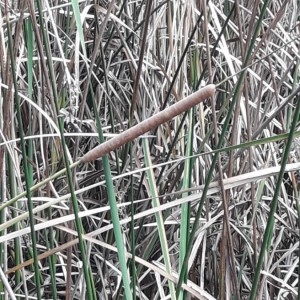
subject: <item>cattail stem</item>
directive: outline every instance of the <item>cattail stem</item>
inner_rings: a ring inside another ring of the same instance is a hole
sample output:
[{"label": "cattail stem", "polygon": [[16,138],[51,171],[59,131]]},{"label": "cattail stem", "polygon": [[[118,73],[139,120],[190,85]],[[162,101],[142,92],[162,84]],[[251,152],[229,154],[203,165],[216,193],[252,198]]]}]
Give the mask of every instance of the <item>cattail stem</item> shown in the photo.
[{"label": "cattail stem", "polygon": [[176,116],[184,112],[192,107],[208,98],[213,96],[215,92],[215,85],[210,84],[173,105],[169,107],[147,119],[123,132],[102,144],[98,146],[91,150],[83,156],[80,160],[83,163],[91,162],[99,158],[121,146],[129,142],[151,130],[155,129],[160,125],[170,120]]}]

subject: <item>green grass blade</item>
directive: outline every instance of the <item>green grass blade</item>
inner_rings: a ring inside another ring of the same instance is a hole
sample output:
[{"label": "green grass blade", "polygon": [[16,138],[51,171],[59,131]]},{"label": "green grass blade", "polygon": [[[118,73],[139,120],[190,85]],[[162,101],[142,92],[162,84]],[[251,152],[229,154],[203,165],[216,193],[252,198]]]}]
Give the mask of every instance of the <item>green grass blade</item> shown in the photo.
[{"label": "green grass blade", "polygon": [[[58,118],[58,122],[61,138],[61,143],[63,151],[63,158],[66,169],[67,176],[68,180],[68,187],[71,194],[71,198],[73,209],[75,216],[75,221],[77,232],[78,232],[79,246],[81,254],[81,259],[83,264],[83,268],[87,291],[87,299],[92,300],[96,300],[96,294],[93,280],[89,262],[88,261],[86,253],[86,244],[83,238],[84,231],[82,226],[81,219],[78,217],[79,209],[78,201],[75,193],[73,181],[73,174],[72,174],[68,157],[68,152],[64,136],[64,125],[62,119]],[[55,108],[56,110],[56,114],[59,115],[59,103],[57,90],[56,83],[55,73],[53,68],[53,64],[48,37],[42,17],[40,21],[41,25],[40,27],[42,32],[45,51],[46,52],[47,62],[51,82]],[[40,2],[37,2],[38,11],[41,16],[43,15],[42,7]]]},{"label": "green grass blade", "polygon": [[34,264],[34,274],[36,290],[37,299],[41,299],[41,291],[40,274],[37,256],[38,256],[36,235],[34,229],[34,224],[35,224],[33,212],[33,204],[31,198],[31,194],[30,190],[32,181],[32,177],[29,173],[27,158],[26,143],[24,137],[23,125],[20,100],[18,93],[18,85],[15,70],[16,70],[15,61],[14,59],[15,55],[13,48],[12,35],[8,17],[8,14],[6,17],[8,37],[8,47],[10,52],[10,56],[12,72],[13,83],[14,89],[14,98],[17,112],[17,116],[19,127],[19,131],[21,143],[21,149],[23,158],[23,164],[25,179],[26,190],[27,202],[31,232],[32,249]]},{"label": "green grass blade", "polygon": [[[184,273],[188,266],[188,255],[191,250],[193,242],[196,232],[199,220],[201,215],[205,200],[207,191],[210,183],[212,179],[214,170],[218,159],[218,152],[214,156],[207,176],[205,185],[198,209],[196,213],[194,225],[191,232],[187,248],[187,253],[184,260],[182,270],[180,274],[177,289],[177,297],[179,294],[180,290],[184,277]],[[228,131],[229,125],[239,93],[243,84],[244,77],[246,73],[246,70],[241,73],[233,93],[233,98],[228,110],[226,118],[224,122],[217,146],[216,148],[218,149],[222,148],[224,142],[225,136]],[[252,51],[255,45],[255,40],[260,28],[262,21],[262,17],[265,13],[266,7],[268,1],[265,1],[259,20],[256,25],[255,32],[254,36],[252,37],[250,45],[247,51],[243,67],[246,67]]]},{"label": "green grass blade", "polygon": [[[189,237],[190,229],[190,203],[186,203],[182,205],[181,210],[180,234],[180,242],[179,265],[179,273],[181,270],[187,250],[187,242]],[[188,127],[186,147],[186,156],[188,157],[192,155],[193,149],[193,108],[189,113],[188,123]],[[182,186],[183,190],[191,188],[192,168],[192,159],[186,159],[184,163],[183,183]],[[178,300],[179,299],[181,300],[186,299],[187,295],[185,291],[179,294]],[[183,270],[185,271],[184,281],[182,282],[186,283],[187,279],[187,270]],[[183,193],[182,197],[188,196],[188,193]]]},{"label": "green grass blade", "polygon": [[283,180],[285,168],[288,161],[291,147],[294,136],[293,132],[294,132],[298,123],[298,119],[300,114],[300,97],[298,96],[296,109],[295,110],[293,120],[291,125],[290,132],[284,151],[281,163],[280,171],[277,178],[277,182],[273,198],[271,204],[268,220],[263,239],[262,245],[255,271],[251,292],[249,300],[253,300],[256,298],[261,272],[262,267],[265,255],[268,253],[270,246],[270,242],[273,232],[275,217],[275,213],[277,208],[278,202],[278,198],[281,191],[281,187]]},{"label": "green grass blade", "polygon": [[[172,274],[172,268],[169,255],[168,243],[165,230],[163,217],[161,212],[157,212],[155,215],[157,224],[160,241],[161,249],[163,254],[166,271],[170,274]],[[149,186],[152,198],[152,206],[157,207],[160,205],[159,200],[153,169],[147,169],[147,179]],[[145,156],[145,162],[147,167],[151,167],[152,165],[150,152],[148,140],[146,137],[143,141],[143,148]],[[174,283],[168,280],[169,286],[171,299],[175,300],[176,298]]]},{"label": "green grass blade", "polygon": [[[111,214],[114,231],[115,238],[117,246],[118,251],[118,255],[120,263],[120,266],[122,274],[122,278],[124,285],[126,299],[131,300],[132,296],[130,285],[130,281],[129,274],[127,267],[126,250],[123,239],[123,234],[121,228],[118,209],[117,204],[110,166],[108,158],[108,155],[104,155],[106,156],[102,157],[104,171],[108,198],[109,204],[111,210]],[[97,111],[97,105],[96,105],[92,90],[91,91],[91,95],[92,95],[91,99],[93,104],[93,108],[94,108],[97,127],[100,143],[103,143],[104,141],[103,133],[99,115]]]}]

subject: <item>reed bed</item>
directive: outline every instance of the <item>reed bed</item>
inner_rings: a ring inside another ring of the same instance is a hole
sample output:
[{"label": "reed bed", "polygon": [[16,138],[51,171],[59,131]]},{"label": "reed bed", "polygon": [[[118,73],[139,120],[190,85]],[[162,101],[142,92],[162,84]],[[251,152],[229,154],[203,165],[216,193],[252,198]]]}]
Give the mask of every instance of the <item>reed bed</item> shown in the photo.
[{"label": "reed bed", "polygon": [[210,299],[299,299],[299,192],[300,144],[299,120],[300,111],[299,90],[299,22],[297,1],[99,1],[4,1],[0,2],[0,179],[0,299],[129,299]]}]

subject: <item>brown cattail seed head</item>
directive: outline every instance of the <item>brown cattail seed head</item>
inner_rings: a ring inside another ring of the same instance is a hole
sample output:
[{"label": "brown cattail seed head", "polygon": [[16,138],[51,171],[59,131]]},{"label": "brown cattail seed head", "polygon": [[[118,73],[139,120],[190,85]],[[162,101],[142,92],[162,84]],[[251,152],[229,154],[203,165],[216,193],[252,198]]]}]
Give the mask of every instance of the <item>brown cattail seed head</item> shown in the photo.
[{"label": "brown cattail seed head", "polygon": [[190,95],[182,100],[158,113],[136,125],[123,132],[104,143],[98,146],[91,150],[83,156],[80,160],[81,162],[85,163],[93,161],[99,158],[121,146],[129,142],[151,130],[155,129],[160,125],[170,120],[176,116],[184,112],[197,104],[214,95],[216,88],[214,84],[209,84],[196,92]]}]

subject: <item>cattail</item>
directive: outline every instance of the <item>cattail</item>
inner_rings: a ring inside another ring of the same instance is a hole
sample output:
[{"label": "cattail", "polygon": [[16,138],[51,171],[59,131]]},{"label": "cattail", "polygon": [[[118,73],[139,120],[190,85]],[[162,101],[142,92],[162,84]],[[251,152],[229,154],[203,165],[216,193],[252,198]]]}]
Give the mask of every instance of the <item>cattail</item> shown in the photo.
[{"label": "cattail", "polygon": [[160,125],[170,120],[176,116],[186,111],[197,104],[214,95],[216,87],[212,84],[206,86],[198,91],[190,95],[184,99],[169,107],[147,119],[123,132],[109,140],[91,150],[83,156],[80,160],[81,162],[85,163],[93,161],[99,158],[121,146],[129,142],[151,130],[155,129]]}]

